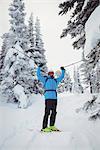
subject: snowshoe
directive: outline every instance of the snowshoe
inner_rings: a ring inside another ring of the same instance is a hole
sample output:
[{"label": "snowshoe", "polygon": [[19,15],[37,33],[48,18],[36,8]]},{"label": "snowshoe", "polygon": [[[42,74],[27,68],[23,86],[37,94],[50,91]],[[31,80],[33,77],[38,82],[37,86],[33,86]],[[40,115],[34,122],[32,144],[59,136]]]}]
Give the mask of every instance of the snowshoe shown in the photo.
[{"label": "snowshoe", "polygon": [[54,126],[50,126],[49,129],[51,129],[51,131],[61,132],[59,129]]},{"label": "snowshoe", "polygon": [[45,129],[41,129],[41,132],[52,132],[52,130],[50,128],[46,127]]}]

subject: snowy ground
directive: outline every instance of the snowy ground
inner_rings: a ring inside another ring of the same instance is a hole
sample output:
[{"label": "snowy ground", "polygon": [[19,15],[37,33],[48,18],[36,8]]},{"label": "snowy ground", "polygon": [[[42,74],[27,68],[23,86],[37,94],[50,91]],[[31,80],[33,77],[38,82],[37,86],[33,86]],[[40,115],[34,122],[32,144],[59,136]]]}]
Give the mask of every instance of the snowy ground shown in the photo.
[{"label": "snowy ground", "polygon": [[33,101],[34,99],[33,105],[31,106],[27,109],[18,109],[17,107],[10,104],[9,106],[5,105],[1,103],[0,106],[0,150],[100,150],[100,121],[98,120],[95,122],[88,121],[87,116],[89,114],[80,113],[76,113],[76,109],[82,106],[83,103],[87,100],[91,99],[91,96],[86,94],[80,95],[72,95],[64,94],[59,96],[58,109],[56,124],[57,127],[62,130],[62,132],[56,133],[40,133],[39,130],[41,129],[41,125],[43,116],[44,108],[44,104],[43,97],[39,96],[33,96]]}]

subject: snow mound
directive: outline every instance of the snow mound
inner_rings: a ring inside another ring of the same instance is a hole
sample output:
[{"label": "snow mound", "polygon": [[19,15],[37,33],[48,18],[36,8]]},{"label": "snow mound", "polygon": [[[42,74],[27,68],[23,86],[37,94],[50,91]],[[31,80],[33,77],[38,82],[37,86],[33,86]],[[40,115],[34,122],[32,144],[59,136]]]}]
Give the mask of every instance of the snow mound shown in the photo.
[{"label": "snow mound", "polygon": [[14,88],[13,90],[16,98],[19,100],[20,104],[19,103],[19,108],[26,108],[27,106],[27,96],[25,94],[24,89],[21,85],[17,84]]}]

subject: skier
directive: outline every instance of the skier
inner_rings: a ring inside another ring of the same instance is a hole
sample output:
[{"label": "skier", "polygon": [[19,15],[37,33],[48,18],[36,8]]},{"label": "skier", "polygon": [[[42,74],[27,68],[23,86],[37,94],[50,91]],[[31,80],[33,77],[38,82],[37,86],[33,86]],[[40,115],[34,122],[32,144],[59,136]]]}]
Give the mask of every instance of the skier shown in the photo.
[{"label": "skier", "polygon": [[[41,74],[41,70],[40,68],[44,65],[40,64],[37,70],[37,76],[39,80],[40,81],[42,82],[45,90],[44,94],[45,98],[45,112],[43,120],[43,123],[41,131],[45,132],[58,131],[60,131],[54,126],[55,122],[56,116],[57,111],[56,113],[57,103],[57,92],[56,90],[59,83],[64,77],[65,71],[64,67],[61,67],[62,72],[60,76],[57,78],[54,77],[54,73],[53,71],[49,71],[48,74],[48,76],[44,76]],[[48,128],[48,120],[50,114],[50,125]]]}]

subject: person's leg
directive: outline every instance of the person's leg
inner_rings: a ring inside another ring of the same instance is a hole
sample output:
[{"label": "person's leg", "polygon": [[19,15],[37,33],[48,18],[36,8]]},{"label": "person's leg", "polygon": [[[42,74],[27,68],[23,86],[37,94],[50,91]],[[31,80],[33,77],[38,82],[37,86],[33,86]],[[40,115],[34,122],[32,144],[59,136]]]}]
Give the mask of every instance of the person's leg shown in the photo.
[{"label": "person's leg", "polygon": [[50,126],[54,126],[56,118],[56,114],[57,114],[56,110],[57,106],[57,100],[52,100],[52,109],[51,107],[52,112],[50,118]]},{"label": "person's leg", "polygon": [[44,116],[43,121],[42,129],[45,129],[47,127],[48,123],[48,118],[50,114],[50,111],[49,100],[46,100],[45,103],[45,112]]}]

